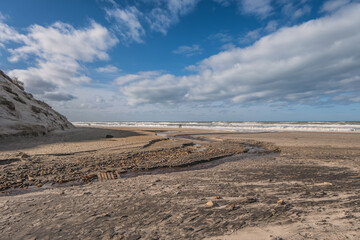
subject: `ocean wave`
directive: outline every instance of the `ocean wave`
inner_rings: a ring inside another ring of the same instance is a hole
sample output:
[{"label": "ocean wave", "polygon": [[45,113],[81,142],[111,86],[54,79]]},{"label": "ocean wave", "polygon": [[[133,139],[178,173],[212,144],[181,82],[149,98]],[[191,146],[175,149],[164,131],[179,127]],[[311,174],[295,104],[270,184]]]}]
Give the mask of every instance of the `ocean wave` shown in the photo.
[{"label": "ocean wave", "polygon": [[237,132],[285,132],[296,131],[319,132],[360,132],[360,122],[328,122],[322,121],[317,122],[313,121],[305,122],[222,122],[224,121],[218,122],[168,122],[170,121],[162,122],[132,122],[128,121],[126,122],[73,122],[74,126],[111,127],[126,127],[149,128],[179,128],[179,126],[186,128],[208,129],[232,131]]}]

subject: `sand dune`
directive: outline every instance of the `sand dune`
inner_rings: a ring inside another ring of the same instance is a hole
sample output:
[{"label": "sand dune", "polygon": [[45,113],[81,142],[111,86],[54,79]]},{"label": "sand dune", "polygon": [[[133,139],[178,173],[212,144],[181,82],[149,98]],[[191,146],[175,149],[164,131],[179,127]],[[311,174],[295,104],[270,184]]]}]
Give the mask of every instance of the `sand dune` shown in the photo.
[{"label": "sand dune", "polygon": [[21,82],[18,81],[9,77],[0,70],[0,137],[32,135],[42,135],[55,130],[61,130],[73,128],[72,124],[65,117],[54,110],[47,104],[34,98],[30,93],[25,92]]}]

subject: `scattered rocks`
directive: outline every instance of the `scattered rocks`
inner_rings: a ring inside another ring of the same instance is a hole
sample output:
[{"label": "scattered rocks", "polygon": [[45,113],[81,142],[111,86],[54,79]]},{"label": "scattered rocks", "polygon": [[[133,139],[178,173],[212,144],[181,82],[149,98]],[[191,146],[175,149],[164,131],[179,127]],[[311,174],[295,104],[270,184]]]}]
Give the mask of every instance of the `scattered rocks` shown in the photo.
[{"label": "scattered rocks", "polygon": [[235,204],[231,204],[229,207],[230,210],[235,210],[237,208]]},{"label": "scattered rocks", "polygon": [[21,159],[30,158],[30,155],[27,154],[23,152],[20,152],[17,156],[21,158]]},{"label": "scattered rocks", "polygon": [[274,237],[270,240],[285,240],[281,237]]},{"label": "scattered rocks", "polygon": [[249,203],[253,203],[258,202],[258,199],[256,198],[247,198],[246,202]]},{"label": "scattered rocks", "polygon": [[324,182],[323,185],[325,185],[332,186],[333,184],[329,182]]},{"label": "scattered rocks", "polygon": [[206,206],[211,207],[215,207],[219,205],[217,203],[212,201],[213,200],[209,200],[206,204]]}]

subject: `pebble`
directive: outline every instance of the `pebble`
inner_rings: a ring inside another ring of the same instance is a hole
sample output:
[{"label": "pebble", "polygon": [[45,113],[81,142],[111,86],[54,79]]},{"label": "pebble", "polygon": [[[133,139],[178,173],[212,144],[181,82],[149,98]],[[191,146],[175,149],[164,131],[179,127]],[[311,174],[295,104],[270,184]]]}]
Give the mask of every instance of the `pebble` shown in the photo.
[{"label": "pebble", "polygon": [[218,206],[218,204],[217,203],[212,201],[213,200],[209,200],[206,204],[206,206],[213,207]]},{"label": "pebble", "polygon": [[248,198],[247,201],[247,203],[254,203],[258,201],[258,199],[256,198]]}]

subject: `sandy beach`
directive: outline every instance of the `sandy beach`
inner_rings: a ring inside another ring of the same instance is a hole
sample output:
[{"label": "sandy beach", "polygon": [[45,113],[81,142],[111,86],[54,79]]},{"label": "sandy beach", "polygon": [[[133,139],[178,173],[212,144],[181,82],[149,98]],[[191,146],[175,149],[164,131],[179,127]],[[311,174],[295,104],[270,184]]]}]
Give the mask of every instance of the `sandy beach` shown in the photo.
[{"label": "sandy beach", "polygon": [[289,132],[285,133],[240,133],[187,129],[89,128],[79,128],[62,132],[57,132],[38,137],[0,139],[0,239],[360,239],[360,134],[354,133]]}]

